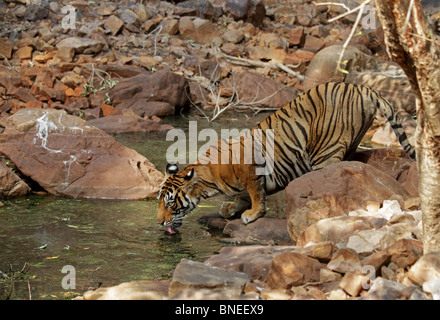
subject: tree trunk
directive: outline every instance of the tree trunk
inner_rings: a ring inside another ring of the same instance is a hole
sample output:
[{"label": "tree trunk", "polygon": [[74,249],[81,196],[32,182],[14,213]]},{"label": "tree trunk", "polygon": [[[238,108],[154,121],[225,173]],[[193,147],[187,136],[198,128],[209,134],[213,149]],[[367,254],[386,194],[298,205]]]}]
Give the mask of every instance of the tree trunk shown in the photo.
[{"label": "tree trunk", "polygon": [[405,26],[411,0],[376,0],[377,14],[384,30],[385,40],[387,51],[391,58],[401,66],[407,75],[415,93],[417,113],[416,148],[417,165],[419,174],[419,191],[423,216],[424,254],[440,250],[440,48],[422,10],[420,1],[415,0],[410,13],[409,23]]}]

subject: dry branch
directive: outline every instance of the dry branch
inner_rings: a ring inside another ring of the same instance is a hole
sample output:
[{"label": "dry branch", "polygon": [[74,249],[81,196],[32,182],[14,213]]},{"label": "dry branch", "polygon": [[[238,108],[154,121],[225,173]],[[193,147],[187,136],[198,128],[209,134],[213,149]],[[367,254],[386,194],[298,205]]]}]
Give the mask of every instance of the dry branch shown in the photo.
[{"label": "dry branch", "polygon": [[[216,53],[219,58],[225,58],[230,62],[234,64],[243,66],[252,67],[271,68],[269,69],[281,70],[287,73],[292,76],[297,78],[302,81],[304,80],[304,76],[299,73],[280,63],[271,63],[242,58],[231,56],[224,53],[219,50],[218,49]],[[293,67],[299,67],[299,65]]]}]

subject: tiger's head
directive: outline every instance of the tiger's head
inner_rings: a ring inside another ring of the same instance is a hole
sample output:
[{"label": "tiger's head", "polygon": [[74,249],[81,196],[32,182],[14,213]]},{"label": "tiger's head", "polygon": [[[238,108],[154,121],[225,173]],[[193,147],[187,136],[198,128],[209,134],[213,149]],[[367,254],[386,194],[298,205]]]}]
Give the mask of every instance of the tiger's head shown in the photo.
[{"label": "tiger's head", "polygon": [[159,210],[157,216],[157,220],[165,227],[165,231],[171,234],[177,233],[176,229],[182,225],[182,221],[185,216],[194,209],[199,201],[198,197],[194,193],[194,186],[197,181],[197,173],[194,167],[190,166],[178,173],[178,166],[175,164],[167,164],[166,171],[165,180],[161,187],[158,195],[159,205]]}]

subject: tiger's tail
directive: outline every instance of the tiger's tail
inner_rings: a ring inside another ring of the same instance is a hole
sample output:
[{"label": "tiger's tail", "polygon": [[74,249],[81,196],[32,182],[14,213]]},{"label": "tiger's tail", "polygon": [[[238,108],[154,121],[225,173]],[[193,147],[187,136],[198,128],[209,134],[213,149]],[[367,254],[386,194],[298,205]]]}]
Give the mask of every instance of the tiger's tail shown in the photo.
[{"label": "tiger's tail", "polygon": [[396,135],[398,139],[400,144],[406,153],[413,159],[415,159],[416,155],[414,147],[409,143],[407,136],[401,124],[400,120],[391,105],[386,99],[376,92],[377,97],[377,101],[376,106],[380,111],[387,119]]}]

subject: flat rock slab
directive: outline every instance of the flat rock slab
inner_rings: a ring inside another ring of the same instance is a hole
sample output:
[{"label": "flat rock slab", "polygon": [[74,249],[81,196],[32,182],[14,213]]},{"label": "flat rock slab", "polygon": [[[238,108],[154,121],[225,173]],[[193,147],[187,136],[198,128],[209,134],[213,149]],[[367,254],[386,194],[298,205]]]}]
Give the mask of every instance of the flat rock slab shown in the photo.
[{"label": "flat rock slab", "polygon": [[245,273],[207,265],[203,263],[186,259],[182,259],[174,271],[172,280],[169,287],[169,296],[171,297],[181,291],[188,288],[203,289],[219,289],[240,295],[244,289],[245,285],[251,281],[251,277]]}]

